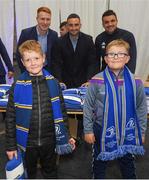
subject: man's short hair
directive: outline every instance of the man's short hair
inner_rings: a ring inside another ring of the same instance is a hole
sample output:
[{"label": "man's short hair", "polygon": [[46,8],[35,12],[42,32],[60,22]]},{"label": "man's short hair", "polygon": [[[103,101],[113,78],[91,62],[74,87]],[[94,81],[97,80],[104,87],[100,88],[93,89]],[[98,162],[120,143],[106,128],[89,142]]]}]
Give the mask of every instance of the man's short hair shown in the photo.
[{"label": "man's short hair", "polygon": [[51,10],[47,7],[41,7],[37,9],[37,16],[40,12],[44,12],[47,13],[51,15]]},{"label": "man's short hair", "polygon": [[34,51],[41,54],[42,56],[43,54],[43,52],[41,46],[39,42],[35,40],[28,40],[26,41],[19,46],[19,51],[21,55],[21,57],[23,57],[23,53],[26,52]]},{"label": "man's short hair", "polygon": [[112,10],[108,10],[104,12],[102,16],[102,21],[105,16],[109,16],[114,15],[116,18],[117,20],[117,16],[116,13]]},{"label": "man's short hair", "polygon": [[79,15],[78,15],[74,13],[70,14],[67,18],[67,22],[68,20],[69,19],[74,18],[78,18],[80,21],[80,19]]},{"label": "man's short hair", "polygon": [[67,25],[67,21],[63,21],[62,23],[61,21],[59,28],[63,28],[62,27]]}]

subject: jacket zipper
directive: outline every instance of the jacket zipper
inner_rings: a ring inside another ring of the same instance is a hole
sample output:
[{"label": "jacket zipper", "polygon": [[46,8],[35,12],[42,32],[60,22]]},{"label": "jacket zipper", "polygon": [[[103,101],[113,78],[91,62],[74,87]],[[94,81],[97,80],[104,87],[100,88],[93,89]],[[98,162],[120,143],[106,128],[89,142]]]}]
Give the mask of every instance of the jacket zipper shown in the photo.
[{"label": "jacket zipper", "polygon": [[40,147],[41,143],[41,136],[40,138],[41,134],[41,106],[40,102],[41,104],[40,94],[40,90],[38,80],[38,76],[36,79],[37,87],[37,91],[38,105],[38,112],[39,118],[38,116],[39,124],[38,137],[38,144]]}]

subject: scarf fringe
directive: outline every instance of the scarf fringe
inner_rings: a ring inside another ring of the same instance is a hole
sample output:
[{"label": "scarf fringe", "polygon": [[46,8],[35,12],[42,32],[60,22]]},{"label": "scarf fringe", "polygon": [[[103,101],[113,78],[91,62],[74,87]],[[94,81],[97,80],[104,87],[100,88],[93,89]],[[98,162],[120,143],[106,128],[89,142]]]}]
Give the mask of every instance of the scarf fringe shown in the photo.
[{"label": "scarf fringe", "polygon": [[56,145],[56,153],[60,155],[72,153],[73,149],[73,146],[72,145],[68,143],[69,144],[60,145]]},{"label": "scarf fringe", "polygon": [[112,160],[122,157],[128,153],[136,155],[144,155],[145,151],[143,147],[143,146],[126,145],[125,145],[121,146],[116,150],[112,152],[102,152],[97,156],[96,160],[101,160],[105,161]]}]

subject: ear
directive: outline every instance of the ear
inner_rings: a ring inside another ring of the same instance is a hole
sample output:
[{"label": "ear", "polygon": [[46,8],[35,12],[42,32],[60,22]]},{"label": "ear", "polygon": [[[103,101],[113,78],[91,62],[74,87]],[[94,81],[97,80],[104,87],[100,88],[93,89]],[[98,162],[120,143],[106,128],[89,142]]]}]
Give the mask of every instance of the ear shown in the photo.
[{"label": "ear", "polygon": [[107,65],[108,61],[107,56],[104,56],[104,59]]},{"label": "ear", "polygon": [[21,57],[21,61],[24,66],[25,66],[24,63],[23,59]]},{"label": "ear", "polygon": [[126,63],[128,63],[130,59],[130,56],[127,56]]},{"label": "ear", "polygon": [[45,62],[46,56],[47,55],[43,54],[43,64]]}]

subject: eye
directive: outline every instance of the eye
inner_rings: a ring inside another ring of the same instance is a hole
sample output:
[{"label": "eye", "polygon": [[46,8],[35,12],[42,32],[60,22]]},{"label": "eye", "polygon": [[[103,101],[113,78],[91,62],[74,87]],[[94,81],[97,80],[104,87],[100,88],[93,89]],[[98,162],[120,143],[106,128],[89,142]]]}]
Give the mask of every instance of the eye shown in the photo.
[{"label": "eye", "polygon": [[26,59],[23,61],[27,62],[30,62],[30,59]]}]

